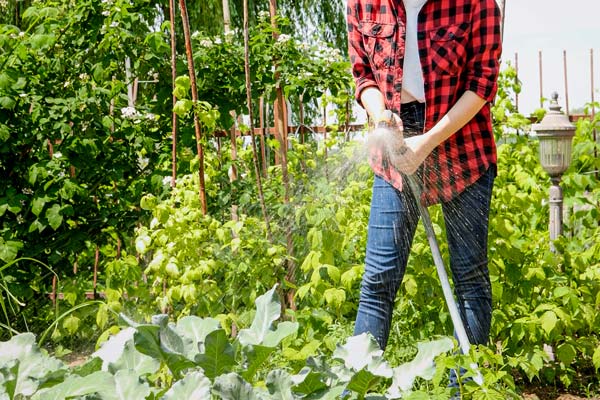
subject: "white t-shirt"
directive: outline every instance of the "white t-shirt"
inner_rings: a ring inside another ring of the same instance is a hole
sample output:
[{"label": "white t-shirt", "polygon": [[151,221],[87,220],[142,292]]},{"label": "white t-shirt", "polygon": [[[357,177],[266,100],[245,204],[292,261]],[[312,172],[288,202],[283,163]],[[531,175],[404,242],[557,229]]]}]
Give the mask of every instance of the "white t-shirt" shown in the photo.
[{"label": "white t-shirt", "polygon": [[403,70],[402,103],[406,103],[414,101],[425,102],[424,85],[423,75],[420,61],[417,36],[418,24],[418,15],[421,9],[427,0],[403,0],[404,5],[406,12],[406,27],[405,50]]}]

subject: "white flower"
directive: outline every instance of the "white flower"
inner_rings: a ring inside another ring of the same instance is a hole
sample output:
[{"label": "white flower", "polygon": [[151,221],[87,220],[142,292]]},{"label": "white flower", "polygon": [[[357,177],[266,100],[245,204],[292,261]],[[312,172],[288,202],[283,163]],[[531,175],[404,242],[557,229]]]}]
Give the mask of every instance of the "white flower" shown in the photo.
[{"label": "white flower", "polygon": [[25,32],[21,31],[22,32],[19,32],[18,36],[20,37],[24,37],[25,36]]},{"label": "white flower", "polygon": [[111,28],[115,28],[118,27],[119,24],[117,23],[119,22],[113,21],[110,25]]},{"label": "white flower", "polygon": [[197,38],[200,34],[200,32],[199,31],[195,31],[191,34],[191,38],[193,39]]},{"label": "white flower", "polygon": [[172,178],[171,176],[164,176],[162,180],[162,184],[165,186],[170,186]]},{"label": "white flower", "polygon": [[267,11],[260,11],[258,14],[259,21],[260,20],[265,20],[269,18],[270,18],[270,13]]},{"label": "white flower", "polygon": [[121,109],[122,118],[123,117],[129,119],[133,119],[138,117],[139,115],[138,111],[134,108],[136,107],[125,107]]},{"label": "white flower", "polygon": [[82,73],[79,75],[79,79],[83,81],[86,81],[89,77],[90,76],[86,73]]},{"label": "white flower", "polygon": [[54,158],[58,158],[62,157],[62,154],[59,152],[57,152],[53,154],[53,156]]},{"label": "white flower", "polygon": [[155,120],[156,117],[155,114],[151,113],[147,113],[146,115],[145,113],[145,118],[149,120]]},{"label": "white flower", "polygon": [[282,34],[278,37],[277,42],[282,44],[288,42],[291,38],[291,36],[287,34]]},{"label": "white flower", "polygon": [[203,47],[210,47],[214,44],[213,43],[210,39],[203,39],[200,41],[200,45]]},{"label": "white flower", "polygon": [[23,188],[22,190],[23,194],[28,195],[30,195],[34,193],[34,191],[30,188]]},{"label": "white flower", "polygon": [[110,15],[110,11],[108,10],[103,10],[101,14],[106,17]]}]

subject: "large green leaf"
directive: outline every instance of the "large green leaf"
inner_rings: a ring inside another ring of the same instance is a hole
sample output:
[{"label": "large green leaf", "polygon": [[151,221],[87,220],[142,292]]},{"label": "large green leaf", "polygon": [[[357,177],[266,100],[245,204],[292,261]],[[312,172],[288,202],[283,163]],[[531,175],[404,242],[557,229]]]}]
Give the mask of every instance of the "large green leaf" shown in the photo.
[{"label": "large green leaf", "polygon": [[292,377],[292,381],[294,385],[294,391],[303,394],[308,395],[319,392],[325,390],[328,386],[325,382],[327,377],[322,374],[318,372],[313,371],[313,369],[309,367],[305,367],[297,374]]},{"label": "large green leaf", "polygon": [[62,400],[73,397],[82,396],[98,393],[109,393],[115,389],[115,383],[114,378],[110,373],[103,371],[99,371],[83,377],[75,375],[69,375],[63,382],[48,389],[43,389],[37,392],[32,398],[32,400]]},{"label": "large green leaf", "polygon": [[193,371],[185,376],[184,378],[174,384],[165,394],[162,398],[162,400],[173,400],[188,399],[192,400],[210,399],[211,381],[200,371]]},{"label": "large green leaf", "polygon": [[228,374],[219,376],[216,379],[213,386],[213,393],[221,400],[256,400],[257,398],[252,386],[248,382],[244,381],[242,377],[235,373],[230,373]]},{"label": "large green leaf", "polygon": [[149,396],[151,392],[150,386],[145,382],[140,382],[140,378],[136,372],[132,370],[119,370],[114,376],[114,385],[112,389],[100,391],[100,394],[103,400],[145,400],[147,396]]},{"label": "large green leaf", "polygon": [[106,371],[110,363],[117,362],[123,353],[127,342],[133,339],[135,332],[134,328],[129,327],[121,330],[117,334],[110,336],[108,340],[102,344],[100,348],[96,352],[92,354],[93,357],[97,357],[103,361],[102,369]]},{"label": "large green leaf", "polygon": [[185,369],[193,367],[194,363],[181,354],[173,352],[169,347],[170,343],[165,347],[161,341],[162,337],[160,327],[156,325],[143,324],[138,326],[134,335],[135,348],[140,352],[160,361],[165,363],[176,376]]},{"label": "large green leaf", "polygon": [[383,352],[373,337],[367,333],[355,336],[349,338],[346,344],[337,347],[333,354],[335,358],[343,359],[345,367],[355,371],[359,371],[365,368],[375,375],[388,378],[392,376],[392,370],[382,357]]},{"label": "large green leaf", "polygon": [[266,381],[267,387],[271,395],[273,400],[293,400],[294,398],[291,390],[292,384],[291,376],[286,372],[282,370],[272,370],[268,375]]},{"label": "large green leaf", "polygon": [[300,324],[296,322],[285,321],[278,324],[276,330],[267,332],[263,341],[263,345],[269,347],[276,347],[282,340],[291,335],[296,333]]},{"label": "large green leaf", "polygon": [[12,386],[11,392],[15,395],[31,396],[37,391],[40,385],[61,371],[65,372],[66,368],[61,361],[49,356],[38,347],[35,343],[35,336],[29,332],[12,337],[8,342],[0,342],[0,370],[10,371],[10,377],[3,374],[5,382],[4,386]]},{"label": "large green leaf", "polygon": [[207,335],[212,332],[218,329],[220,324],[218,320],[211,318],[200,318],[196,316],[186,316],[178,321],[175,329],[178,334],[182,337],[184,346],[184,353],[186,357],[193,360],[197,354],[204,352],[204,342]]},{"label": "large green leaf", "polygon": [[256,307],[256,313],[253,321],[249,329],[243,329],[239,332],[238,339],[242,345],[261,345],[269,332],[271,332],[271,324],[278,319],[280,315],[281,309],[280,303],[274,287],[263,295],[259,296],[255,301]]},{"label": "large green leaf", "polygon": [[159,361],[136,350],[133,340],[127,341],[120,357],[114,362],[109,363],[108,368],[109,372],[114,373],[121,370],[130,370],[135,372],[139,376],[155,373],[160,367],[160,363]]},{"label": "large green leaf", "polygon": [[261,365],[265,362],[275,349],[276,348],[271,347],[267,347],[258,345],[253,346],[252,345],[244,347],[243,351],[247,361],[246,367],[246,371],[241,375],[246,379],[251,381],[256,372]]},{"label": "large green leaf", "polygon": [[205,348],[205,353],[197,355],[196,359],[196,363],[203,368],[205,374],[208,378],[213,379],[229,370],[231,366],[235,365],[234,350],[228,340],[226,333],[222,328],[209,333],[206,337]]},{"label": "large green leaf", "polygon": [[444,338],[435,341],[427,342],[421,342],[417,344],[418,351],[416,357],[411,361],[401,365],[393,369],[393,379],[392,384],[388,390],[388,395],[392,398],[397,398],[402,397],[403,393],[409,392],[412,388],[415,378],[420,377],[424,379],[429,380],[433,378],[435,371],[434,358],[443,353],[450,351],[454,347],[453,342],[450,338]]},{"label": "large green leaf", "polygon": [[354,374],[351,379],[347,386],[348,389],[353,391],[359,393],[360,396],[365,396],[369,390],[375,386],[381,381],[381,377],[375,375],[367,370],[363,369]]}]

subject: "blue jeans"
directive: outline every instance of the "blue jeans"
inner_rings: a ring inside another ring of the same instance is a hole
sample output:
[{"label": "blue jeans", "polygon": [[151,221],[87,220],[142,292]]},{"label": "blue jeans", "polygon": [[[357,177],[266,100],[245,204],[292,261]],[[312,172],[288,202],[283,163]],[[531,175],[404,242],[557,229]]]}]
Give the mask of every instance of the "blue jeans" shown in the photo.
[{"label": "blue jeans", "polygon": [[[383,350],[387,344],[395,297],[402,281],[419,216],[415,198],[405,184],[402,193],[376,175],[373,187],[368,233],[364,275],[362,279],[360,299],[354,333],[371,332]],[[480,179],[451,201],[442,204],[450,256],[450,266],[459,308],[471,344],[488,344],[492,308],[491,288],[487,263],[487,246],[488,220],[491,195],[495,174],[495,166],[491,166]]]},{"label": "blue jeans", "polygon": [[[401,193],[381,178],[376,176],[373,187],[364,272],[354,333],[371,332],[383,350],[387,345],[395,297],[403,278],[419,216],[415,198],[406,183]],[[460,313],[471,344],[487,344],[491,319],[491,287],[487,265],[487,240],[490,203],[496,167],[492,166],[476,182],[455,198],[442,204],[450,255],[450,266]],[[424,104],[416,103],[402,104],[401,113],[405,135],[423,132]]]}]

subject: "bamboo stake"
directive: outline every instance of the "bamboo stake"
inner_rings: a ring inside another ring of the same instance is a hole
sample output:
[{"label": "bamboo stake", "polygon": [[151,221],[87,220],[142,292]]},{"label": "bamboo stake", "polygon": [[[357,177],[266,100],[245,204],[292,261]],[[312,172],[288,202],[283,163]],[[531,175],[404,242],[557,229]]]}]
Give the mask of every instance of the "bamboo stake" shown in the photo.
[{"label": "bamboo stake", "polygon": [[229,4],[228,0],[222,0],[223,11],[224,27],[224,31],[226,34],[230,32],[231,28],[231,22]]},{"label": "bamboo stake", "polygon": [[[191,86],[192,100],[196,106],[198,99],[195,72],[191,43],[191,39],[186,1],[184,0],[179,0],[185,43],[189,74]],[[194,125],[196,140],[198,159],[199,157],[199,194],[203,215],[207,215],[207,205],[205,188],[204,169],[204,156],[202,142],[202,134],[199,119],[196,112],[194,110]]]},{"label": "bamboo stake", "polygon": [[247,99],[247,107],[249,118],[249,128],[251,136],[254,170],[256,177],[257,186],[261,208],[266,225],[267,236],[269,241],[273,243],[270,226],[270,222],[266,207],[262,186],[261,175],[258,163],[258,158],[255,135],[253,125],[253,115],[251,91],[250,71],[249,62],[249,38],[248,15],[248,0],[244,0],[243,4],[244,32],[244,41],[245,75]]},{"label": "bamboo stake", "polygon": [[[176,61],[176,42],[175,19],[175,0],[169,0],[170,21],[171,47],[171,58],[172,80],[172,88],[175,89],[175,81],[177,76]],[[177,114],[172,110],[172,165],[171,188],[175,188],[176,184],[177,164]],[[177,100],[175,95],[173,93],[172,99],[173,107],[174,107]]]}]

